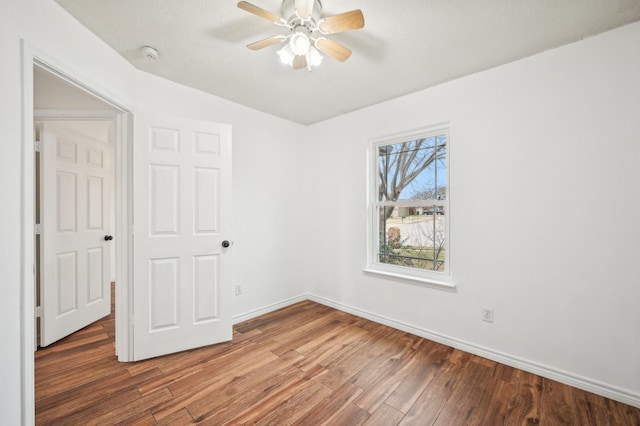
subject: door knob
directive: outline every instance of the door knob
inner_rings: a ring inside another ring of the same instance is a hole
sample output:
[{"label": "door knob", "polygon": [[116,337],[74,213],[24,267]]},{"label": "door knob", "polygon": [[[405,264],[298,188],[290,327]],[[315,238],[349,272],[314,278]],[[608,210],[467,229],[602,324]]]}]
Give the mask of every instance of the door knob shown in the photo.
[{"label": "door knob", "polygon": [[104,238],[105,241],[109,241],[113,240],[113,236],[109,235],[105,235]]},{"label": "door knob", "polygon": [[222,247],[226,248],[230,247],[231,243],[227,240],[223,240],[225,241],[222,241]]}]

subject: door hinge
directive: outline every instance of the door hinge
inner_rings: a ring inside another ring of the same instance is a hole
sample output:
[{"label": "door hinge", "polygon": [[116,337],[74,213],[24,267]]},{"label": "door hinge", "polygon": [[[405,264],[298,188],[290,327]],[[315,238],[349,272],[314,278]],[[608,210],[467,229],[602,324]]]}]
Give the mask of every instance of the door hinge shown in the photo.
[{"label": "door hinge", "polygon": [[35,141],[34,142],[34,148],[35,152],[41,152],[41,145],[42,147],[41,141],[37,140]]},{"label": "door hinge", "polygon": [[35,224],[34,231],[36,235],[41,235],[42,231],[42,225],[40,224]]},{"label": "door hinge", "polygon": [[41,318],[42,316],[42,307],[40,306],[36,306],[35,310],[35,314],[36,318]]}]

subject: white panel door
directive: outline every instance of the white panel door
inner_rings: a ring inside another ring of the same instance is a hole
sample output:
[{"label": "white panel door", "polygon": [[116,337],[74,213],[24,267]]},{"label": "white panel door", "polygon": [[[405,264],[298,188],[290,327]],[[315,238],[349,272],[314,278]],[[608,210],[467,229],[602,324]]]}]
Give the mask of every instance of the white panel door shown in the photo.
[{"label": "white panel door", "polygon": [[230,249],[222,246],[231,233],[231,129],[229,125],[164,118],[147,118],[136,115],[134,124],[133,173],[134,178],[133,301],[134,312],[133,351],[134,361],[230,340],[232,336],[231,307],[231,264]]},{"label": "white panel door", "polygon": [[110,274],[110,243],[104,238],[109,234],[110,216],[111,149],[107,143],[89,138],[74,131],[70,123],[44,123],[39,126],[41,146],[39,183],[41,236],[40,245],[40,304],[42,308],[41,321],[40,346],[46,346],[109,314],[111,309]]}]

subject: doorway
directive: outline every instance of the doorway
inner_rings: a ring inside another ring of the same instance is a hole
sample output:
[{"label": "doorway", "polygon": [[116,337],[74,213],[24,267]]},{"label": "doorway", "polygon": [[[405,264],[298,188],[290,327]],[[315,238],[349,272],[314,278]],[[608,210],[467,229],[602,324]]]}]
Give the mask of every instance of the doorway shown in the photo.
[{"label": "doorway", "polygon": [[[22,412],[26,424],[32,423],[35,405],[34,390],[34,364],[36,303],[35,255],[37,251],[34,227],[36,220],[34,123],[36,118],[57,121],[77,120],[79,115],[88,121],[112,120],[114,129],[114,211],[115,279],[115,344],[118,361],[126,362],[211,344],[231,338],[231,243],[225,239],[231,233],[231,125],[151,116],[144,112],[136,112],[135,145],[132,109],[125,107],[78,78],[70,71],[23,42],[23,69],[22,224],[22,340],[21,344]],[[42,91],[35,85],[34,74],[41,71],[54,84],[63,83],[65,96],[53,96],[54,104],[33,104]],[[155,346],[151,339],[144,340],[144,333],[158,335],[162,332],[173,334],[172,345],[153,353],[141,351]],[[60,105],[60,98],[79,100],[77,104]],[[194,248],[193,253],[172,252],[183,247]],[[207,327],[216,329],[217,333],[196,331]],[[132,286],[135,271],[135,280],[148,285]],[[142,267],[134,268],[133,264],[152,265],[150,269]],[[149,269],[154,276],[140,276]],[[151,297],[142,293],[150,288]],[[152,251],[162,249],[167,251],[159,254]],[[138,301],[134,318],[134,301]],[[184,243],[189,238],[199,240]],[[140,314],[144,308],[149,314]]]},{"label": "doorway", "polygon": [[36,313],[35,326],[36,346],[46,346],[108,314],[111,306],[111,281],[115,280],[115,244],[110,244],[115,232],[113,155],[115,140],[117,109],[41,65],[34,63],[33,70],[34,131],[36,138],[34,174],[35,192],[34,196],[36,231],[35,239],[36,275],[35,295]]}]

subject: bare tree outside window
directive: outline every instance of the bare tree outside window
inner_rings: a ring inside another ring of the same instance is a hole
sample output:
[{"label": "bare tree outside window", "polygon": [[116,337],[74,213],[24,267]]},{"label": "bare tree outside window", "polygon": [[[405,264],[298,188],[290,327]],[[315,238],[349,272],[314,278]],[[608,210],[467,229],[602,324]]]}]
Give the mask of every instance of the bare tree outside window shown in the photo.
[{"label": "bare tree outside window", "polygon": [[377,205],[379,222],[378,227],[378,262],[433,271],[443,271],[445,267],[446,239],[447,175],[447,133],[443,133],[413,140],[377,146]]}]

